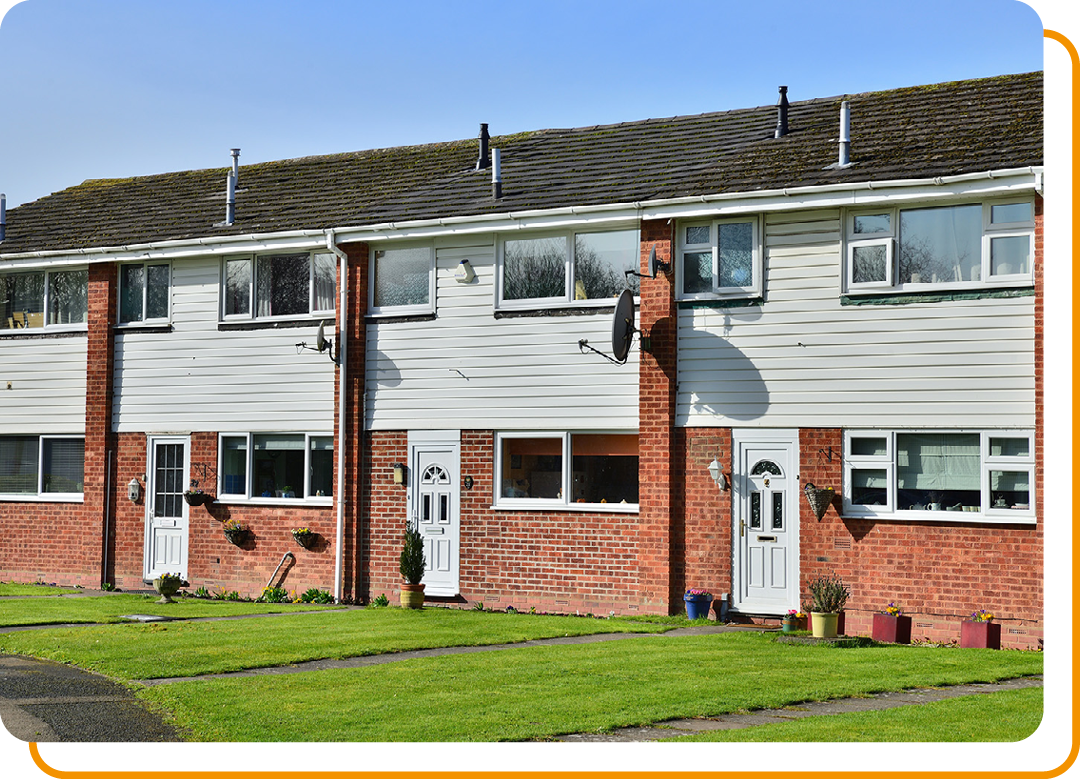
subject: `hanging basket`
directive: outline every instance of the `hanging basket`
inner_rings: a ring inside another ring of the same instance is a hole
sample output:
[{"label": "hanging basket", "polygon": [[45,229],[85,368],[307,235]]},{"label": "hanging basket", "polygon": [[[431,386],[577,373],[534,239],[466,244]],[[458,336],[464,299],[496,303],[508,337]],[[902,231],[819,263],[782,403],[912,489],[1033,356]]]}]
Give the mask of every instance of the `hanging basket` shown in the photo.
[{"label": "hanging basket", "polygon": [[236,528],[238,529],[225,529],[224,533],[228,541],[233,545],[240,546],[244,541],[247,535],[247,529]]},{"label": "hanging basket", "polygon": [[829,487],[823,488],[819,488],[808,482],[804,490],[809,504],[817,519],[820,521],[832,503],[835,494],[833,488]]},{"label": "hanging basket", "polygon": [[300,533],[296,531],[293,531],[294,540],[302,547],[309,550],[316,543],[316,535],[314,532]]}]

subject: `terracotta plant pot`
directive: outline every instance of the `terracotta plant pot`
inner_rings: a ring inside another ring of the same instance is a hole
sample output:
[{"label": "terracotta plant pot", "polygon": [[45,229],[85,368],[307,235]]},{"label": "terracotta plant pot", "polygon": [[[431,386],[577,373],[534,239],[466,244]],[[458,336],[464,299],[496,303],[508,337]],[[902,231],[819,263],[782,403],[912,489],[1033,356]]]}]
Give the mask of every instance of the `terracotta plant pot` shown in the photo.
[{"label": "terracotta plant pot", "polygon": [[410,584],[406,583],[401,585],[400,602],[402,608],[419,609],[423,607],[424,599],[424,590],[425,586],[423,583],[417,584]]},{"label": "terracotta plant pot", "polygon": [[966,620],[961,623],[961,648],[979,648],[1000,649],[1000,640],[1001,628],[1000,624],[989,622],[977,622]]},{"label": "terracotta plant pot", "polygon": [[885,643],[909,644],[911,639],[911,633],[912,619],[907,616],[895,616],[886,614],[877,613],[873,615],[872,637],[874,641]]}]

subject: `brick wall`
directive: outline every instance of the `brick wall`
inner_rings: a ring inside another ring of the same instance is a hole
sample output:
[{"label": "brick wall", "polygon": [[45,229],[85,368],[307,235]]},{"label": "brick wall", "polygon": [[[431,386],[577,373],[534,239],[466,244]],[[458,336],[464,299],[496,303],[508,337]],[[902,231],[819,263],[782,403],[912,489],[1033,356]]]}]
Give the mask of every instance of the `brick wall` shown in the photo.
[{"label": "brick wall", "polygon": [[[707,588],[718,600],[722,593],[730,593],[732,565],[731,490],[721,491],[708,473],[708,465],[715,458],[719,461],[730,485],[732,469],[731,429],[703,428],[686,428],[679,431],[680,470],[684,473],[684,488],[680,497],[679,513],[682,518],[682,542],[677,551],[677,587],[680,592],[690,587]],[[673,609],[682,608],[680,595],[674,599]]]}]

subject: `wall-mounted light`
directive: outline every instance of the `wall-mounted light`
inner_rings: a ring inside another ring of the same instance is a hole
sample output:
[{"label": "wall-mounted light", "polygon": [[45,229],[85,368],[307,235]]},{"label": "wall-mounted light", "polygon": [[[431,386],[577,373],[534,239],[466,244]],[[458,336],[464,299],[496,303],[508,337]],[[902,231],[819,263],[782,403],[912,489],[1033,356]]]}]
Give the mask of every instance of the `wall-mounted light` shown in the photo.
[{"label": "wall-mounted light", "polygon": [[475,277],[475,273],[468,259],[462,259],[454,272],[454,279],[459,283],[470,283]]},{"label": "wall-mounted light", "polygon": [[393,466],[393,480],[395,484],[403,484],[405,479],[405,474],[406,466],[402,463],[395,463]]},{"label": "wall-mounted light", "polygon": [[133,478],[128,484],[128,497],[130,501],[137,503],[141,496],[141,484],[137,478]]},{"label": "wall-mounted light", "polygon": [[718,460],[714,458],[708,467],[709,474],[721,491],[727,490],[728,486],[727,479]]}]

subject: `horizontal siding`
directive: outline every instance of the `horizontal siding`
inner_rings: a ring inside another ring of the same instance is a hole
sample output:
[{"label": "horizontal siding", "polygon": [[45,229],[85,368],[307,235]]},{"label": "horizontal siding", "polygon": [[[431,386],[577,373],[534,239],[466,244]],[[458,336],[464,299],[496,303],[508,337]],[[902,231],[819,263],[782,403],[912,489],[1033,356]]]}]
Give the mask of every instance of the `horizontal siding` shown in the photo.
[{"label": "horizontal siding", "polygon": [[172,333],[121,331],[116,334],[114,424],[118,432],[274,431],[332,431],[334,418],[334,366],[325,356],[311,351],[297,352],[296,343],[314,344],[318,322],[306,327],[219,332],[217,328],[219,263],[216,258],[202,258],[173,264]]},{"label": "horizontal siding", "polygon": [[[472,245],[460,240],[453,246],[440,246],[437,251],[437,318],[430,322],[372,322],[367,329],[367,424],[374,430],[425,429],[495,429],[500,430],[637,429],[637,345],[625,365],[617,366],[592,353],[581,354],[577,343],[583,338],[602,352],[611,353],[611,313],[494,318],[494,246]],[[460,260],[468,258],[477,276],[471,284],[456,283],[452,275]]]},{"label": "horizontal siding", "polygon": [[689,426],[895,427],[1021,427],[1034,425],[1034,298],[989,299],[888,306],[841,306],[841,240],[839,212],[818,211],[800,217],[796,214],[769,216],[766,225],[766,293],[762,307],[726,310],[699,308],[680,311],[678,424]]},{"label": "horizontal siding", "polygon": [[0,434],[83,433],[85,425],[87,338],[81,335],[72,337],[19,339],[15,338],[0,340]]}]

